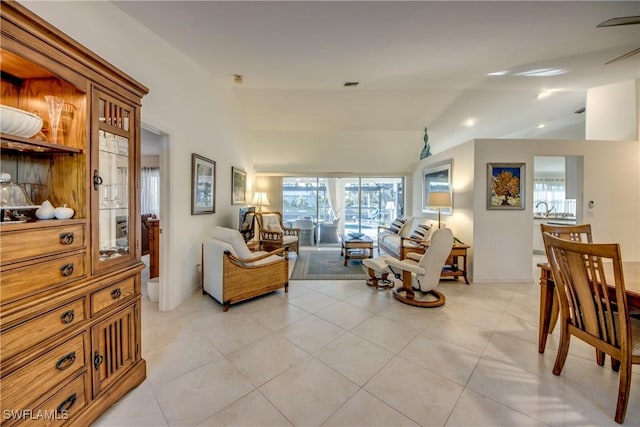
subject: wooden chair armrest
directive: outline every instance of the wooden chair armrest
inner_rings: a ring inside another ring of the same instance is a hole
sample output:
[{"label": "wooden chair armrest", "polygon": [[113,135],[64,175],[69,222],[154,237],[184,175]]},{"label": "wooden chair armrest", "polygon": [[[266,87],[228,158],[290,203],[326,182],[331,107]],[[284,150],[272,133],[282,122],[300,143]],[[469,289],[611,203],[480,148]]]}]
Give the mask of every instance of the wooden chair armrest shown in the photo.
[{"label": "wooden chair armrest", "polygon": [[424,248],[425,250],[428,246],[428,244],[426,241],[400,236],[401,242],[401,248],[405,241],[413,242],[417,244],[420,248],[420,246]]},{"label": "wooden chair armrest", "polygon": [[404,259],[407,259],[418,262],[421,258],[423,255],[422,253],[414,252],[410,252],[406,254],[406,258]]},{"label": "wooden chair armrest", "polygon": [[[257,256],[253,258],[239,258],[235,256],[229,251],[225,251],[225,254],[229,256],[230,259],[239,264],[249,264],[254,263],[261,260],[269,257],[273,255],[280,255],[284,254],[284,259],[288,259],[288,248],[283,247],[267,253]],[[263,265],[269,265],[268,263]]]}]

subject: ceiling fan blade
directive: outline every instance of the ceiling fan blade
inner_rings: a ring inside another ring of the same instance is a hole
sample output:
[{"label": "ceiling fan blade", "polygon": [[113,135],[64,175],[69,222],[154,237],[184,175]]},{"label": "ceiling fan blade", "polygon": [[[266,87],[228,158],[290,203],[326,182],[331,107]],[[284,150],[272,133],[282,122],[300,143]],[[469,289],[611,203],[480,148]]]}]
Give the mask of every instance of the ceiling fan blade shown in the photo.
[{"label": "ceiling fan blade", "polygon": [[604,65],[606,65],[619,61],[623,60],[639,53],[640,53],[640,48],[637,48],[633,50],[624,54],[605,63]]},{"label": "ceiling fan blade", "polygon": [[629,16],[627,17],[623,17],[613,18],[605,21],[597,25],[597,27],[607,27],[612,26],[629,25],[640,24],[640,16]]}]

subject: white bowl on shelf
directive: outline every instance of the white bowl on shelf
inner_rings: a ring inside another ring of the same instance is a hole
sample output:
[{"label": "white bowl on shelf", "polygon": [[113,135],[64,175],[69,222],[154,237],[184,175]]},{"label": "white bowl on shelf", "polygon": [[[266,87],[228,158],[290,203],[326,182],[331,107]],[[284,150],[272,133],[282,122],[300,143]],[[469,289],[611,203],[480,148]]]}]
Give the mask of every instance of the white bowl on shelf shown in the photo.
[{"label": "white bowl on shelf", "polygon": [[0,132],[6,134],[28,138],[37,134],[42,128],[43,122],[42,118],[34,114],[15,108],[4,105],[0,105]]}]

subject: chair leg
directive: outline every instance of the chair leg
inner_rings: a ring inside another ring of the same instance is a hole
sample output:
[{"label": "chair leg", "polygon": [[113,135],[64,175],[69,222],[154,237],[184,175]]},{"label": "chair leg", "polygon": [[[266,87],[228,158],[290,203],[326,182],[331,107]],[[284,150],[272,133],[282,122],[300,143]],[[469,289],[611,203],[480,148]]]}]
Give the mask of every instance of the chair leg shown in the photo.
[{"label": "chair leg", "polygon": [[388,277],[389,273],[381,273],[381,277],[376,277],[376,271],[369,267],[368,268],[368,273],[370,277],[366,282],[367,285],[374,288],[378,290],[384,290],[389,289],[394,287],[393,281],[389,280]]},{"label": "chair leg", "polygon": [[621,368],[619,374],[619,384],[618,397],[615,417],[615,421],[621,425],[624,421],[628,403],[630,388],[631,366],[631,362],[628,358],[621,363]]},{"label": "chair leg", "polygon": [[596,360],[598,365],[600,366],[604,366],[605,358],[605,353],[598,349],[596,349]]},{"label": "chair leg", "polygon": [[566,361],[568,354],[569,347],[570,343],[570,335],[567,327],[566,322],[562,321],[561,324],[560,337],[560,341],[556,358],[554,366],[552,371],[554,375],[560,375]]},{"label": "chair leg", "polygon": [[621,364],[620,360],[614,359],[616,358],[611,357],[611,369],[616,372],[618,372],[620,368]]}]

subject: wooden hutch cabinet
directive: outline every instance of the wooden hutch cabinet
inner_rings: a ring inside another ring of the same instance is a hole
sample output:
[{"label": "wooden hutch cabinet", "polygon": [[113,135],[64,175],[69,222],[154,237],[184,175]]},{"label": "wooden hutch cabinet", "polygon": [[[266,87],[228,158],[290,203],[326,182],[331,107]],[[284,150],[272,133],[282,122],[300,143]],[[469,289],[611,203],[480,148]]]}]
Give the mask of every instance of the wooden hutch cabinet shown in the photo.
[{"label": "wooden hutch cabinet", "polygon": [[[11,174],[13,183],[21,186],[36,206],[48,199],[55,208],[66,205],[76,211],[71,219],[37,220],[32,209],[17,220],[6,215],[12,212],[12,206],[2,206],[3,223],[0,227],[0,424],[10,426],[46,419],[48,425],[88,425],[127,392],[141,383],[146,378],[146,365],[141,356],[141,314],[140,273],[145,266],[140,260],[140,100],[149,90],[14,1],[2,1],[0,29],[0,104],[40,115],[44,123],[42,131],[31,139],[0,133],[0,171]],[[56,96],[62,108],[55,138],[44,96]]]}]

